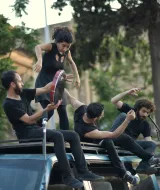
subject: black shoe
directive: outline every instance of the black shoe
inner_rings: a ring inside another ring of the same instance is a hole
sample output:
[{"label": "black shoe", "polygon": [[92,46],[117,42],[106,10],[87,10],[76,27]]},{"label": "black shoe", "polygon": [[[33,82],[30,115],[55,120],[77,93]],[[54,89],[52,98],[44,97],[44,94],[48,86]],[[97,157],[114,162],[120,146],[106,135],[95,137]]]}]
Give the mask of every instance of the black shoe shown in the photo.
[{"label": "black shoe", "polygon": [[79,188],[83,187],[83,183],[82,182],[78,180],[74,177],[70,175],[67,177],[62,177],[62,182],[66,185],[73,188]]},{"label": "black shoe", "polygon": [[148,162],[141,161],[137,168],[136,167],[136,172],[140,174],[144,174],[151,175],[156,173],[157,171],[157,169],[153,167],[150,166]]},{"label": "black shoe", "polygon": [[78,179],[82,181],[84,180],[85,181],[100,181],[106,179],[102,176],[100,176],[95,174],[88,170],[87,170],[83,172],[78,172]]},{"label": "black shoe", "polygon": [[160,159],[153,156],[148,160],[148,164],[151,166],[154,166],[159,164],[160,163]]},{"label": "black shoe", "polygon": [[133,185],[138,185],[140,181],[140,178],[136,176],[134,176],[128,171],[127,170],[123,178],[123,181],[124,179],[127,183],[128,182]]}]

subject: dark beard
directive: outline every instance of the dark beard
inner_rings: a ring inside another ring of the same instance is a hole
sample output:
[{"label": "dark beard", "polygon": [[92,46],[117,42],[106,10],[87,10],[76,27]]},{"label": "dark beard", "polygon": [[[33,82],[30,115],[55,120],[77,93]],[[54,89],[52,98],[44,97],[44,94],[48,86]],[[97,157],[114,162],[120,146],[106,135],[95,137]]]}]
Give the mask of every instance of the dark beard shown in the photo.
[{"label": "dark beard", "polygon": [[22,89],[20,89],[16,84],[15,93],[18,95],[20,95],[22,91]]},{"label": "dark beard", "polygon": [[139,115],[139,113],[136,114],[136,115],[139,120],[145,120],[146,118],[147,117],[143,117]]}]

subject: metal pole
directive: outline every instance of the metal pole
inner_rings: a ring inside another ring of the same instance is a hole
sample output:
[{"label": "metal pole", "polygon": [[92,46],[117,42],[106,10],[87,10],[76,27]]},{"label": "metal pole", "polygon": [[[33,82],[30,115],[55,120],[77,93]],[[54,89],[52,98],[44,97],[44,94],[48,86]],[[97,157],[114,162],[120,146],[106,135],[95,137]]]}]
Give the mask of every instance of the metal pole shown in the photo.
[{"label": "metal pole", "polygon": [[46,132],[47,118],[44,118],[42,123],[43,131],[43,149],[44,163],[44,190],[47,190],[47,185],[46,172],[47,172],[46,169],[46,153],[47,155],[46,148]]},{"label": "metal pole", "polygon": [[[44,4],[45,18],[45,26],[44,31],[45,43],[49,43],[50,41],[50,35],[49,28],[47,22],[47,13],[46,4],[46,0],[44,0]],[[53,115],[50,119],[51,123],[49,124],[51,124],[50,128],[53,129],[57,128],[55,126],[54,113]]]},{"label": "metal pole", "polygon": [[45,26],[44,31],[45,39],[45,43],[48,43],[50,40],[49,28],[47,22],[47,15],[46,4],[46,0],[44,0],[44,4],[45,18]]},{"label": "metal pole", "polygon": [[160,128],[159,127],[154,121],[151,117],[150,115],[148,116],[150,120],[151,120],[154,125],[156,129],[158,140],[160,140]]}]

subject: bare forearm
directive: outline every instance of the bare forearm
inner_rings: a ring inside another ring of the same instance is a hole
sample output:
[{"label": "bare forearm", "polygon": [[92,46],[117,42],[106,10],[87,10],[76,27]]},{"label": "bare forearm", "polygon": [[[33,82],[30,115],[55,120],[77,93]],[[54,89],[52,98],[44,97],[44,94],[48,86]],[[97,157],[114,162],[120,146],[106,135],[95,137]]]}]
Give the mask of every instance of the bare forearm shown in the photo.
[{"label": "bare forearm", "polygon": [[75,65],[74,61],[71,61],[70,64],[71,68],[73,73],[77,80],[78,79],[79,81],[79,75],[76,64]]},{"label": "bare forearm", "polygon": [[42,60],[42,51],[40,46],[38,44],[35,48],[35,52],[36,54],[37,60]]},{"label": "bare forearm", "polygon": [[36,88],[36,96],[43,94],[48,93],[51,91],[52,82],[49,83],[45,86],[41,88]]},{"label": "bare forearm", "polygon": [[45,93],[49,93],[51,91],[52,83],[51,81],[50,83],[49,83],[45,86],[44,87]]},{"label": "bare forearm", "polygon": [[128,125],[130,121],[126,118],[122,124],[113,132],[112,131],[113,135],[112,133],[113,138],[116,138],[120,136],[124,131]]},{"label": "bare forearm", "polygon": [[68,101],[74,109],[76,109],[82,105],[84,105],[82,102],[78,101],[75,97],[71,96],[71,95],[65,88],[64,92],[66,96]]},{"label": "bare forearm", "polygon": [[31,124],[36,123],[36,122],[43,114],[46,110],[47,109],[43,109],[39,111],[38,111],[32,115],[30,116],[29,117],[29,123]]},{"label": "bare forearm", "polygon": [[111,99],[111,101],[113,104],[119,101],[125,96],[128,94],[128,91],[124,91],[126,92],[123,92],[115,96]]}]

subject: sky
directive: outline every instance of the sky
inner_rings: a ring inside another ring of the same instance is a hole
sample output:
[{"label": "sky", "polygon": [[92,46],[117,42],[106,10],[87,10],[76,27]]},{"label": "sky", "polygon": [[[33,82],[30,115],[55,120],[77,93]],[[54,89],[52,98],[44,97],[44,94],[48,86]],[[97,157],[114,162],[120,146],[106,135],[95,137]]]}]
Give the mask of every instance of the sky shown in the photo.
[{"label": "sky", "polygon": [[[45,26],[45,19],[44,4],[44,0],[30,0],[30,2],[28,6],[26,12],[27,10],[28,15],[22,14],[24,15],[20,18],[18,18],[15,16],[15,12],[13,12],[11,5],[13,5],[15,1],[15,0],[1,0],[0,10],[0,14],[2,14],[9,19],[9,22],[12,26],[21,25],[22,21],[26,24],[26,27],[32,28],[34,29],[41,28]],[[51,6],[54,1],[55,0],[46,0],[46,1],[47,21],[48,25],[68,21],[72,19],[73,8],[70,6],[69,5],[64,8],[62,14],[61,12],[61,16],[58,15],[58,10],[51,9]],[[116,0],[112,3],[112,7],[115,8],[119,8],[119,6]]]},{"label": "sky", "polygon": [[[22,18],[18,18],[15,16],[15,12],[13,12],[11,5],[13,5],[15,1],[16,0],[0,0],[4,2],[2,3],[1,1],[0,10],[0,14],[2,14],[6,17],[9,18],[9,22],[12,26],[21,25],[22,20],[25,24],[26,22],[26,27],[37,29],[37,28],[41,28],[45,26],[45,19],[44,4],[44,0],[30,0],[30,2],[28,6],[27,7],[27,11],[28,15],[23,14]],[[72,19],[72,16],[73,10],[71,6],[66,6],[61,14],[61,16],[58,15],[58,10],[55,10],[50,8],[53,2],[53,0],[46,0],[47,19],[47,21],[48,25],[68,21]]]}]

